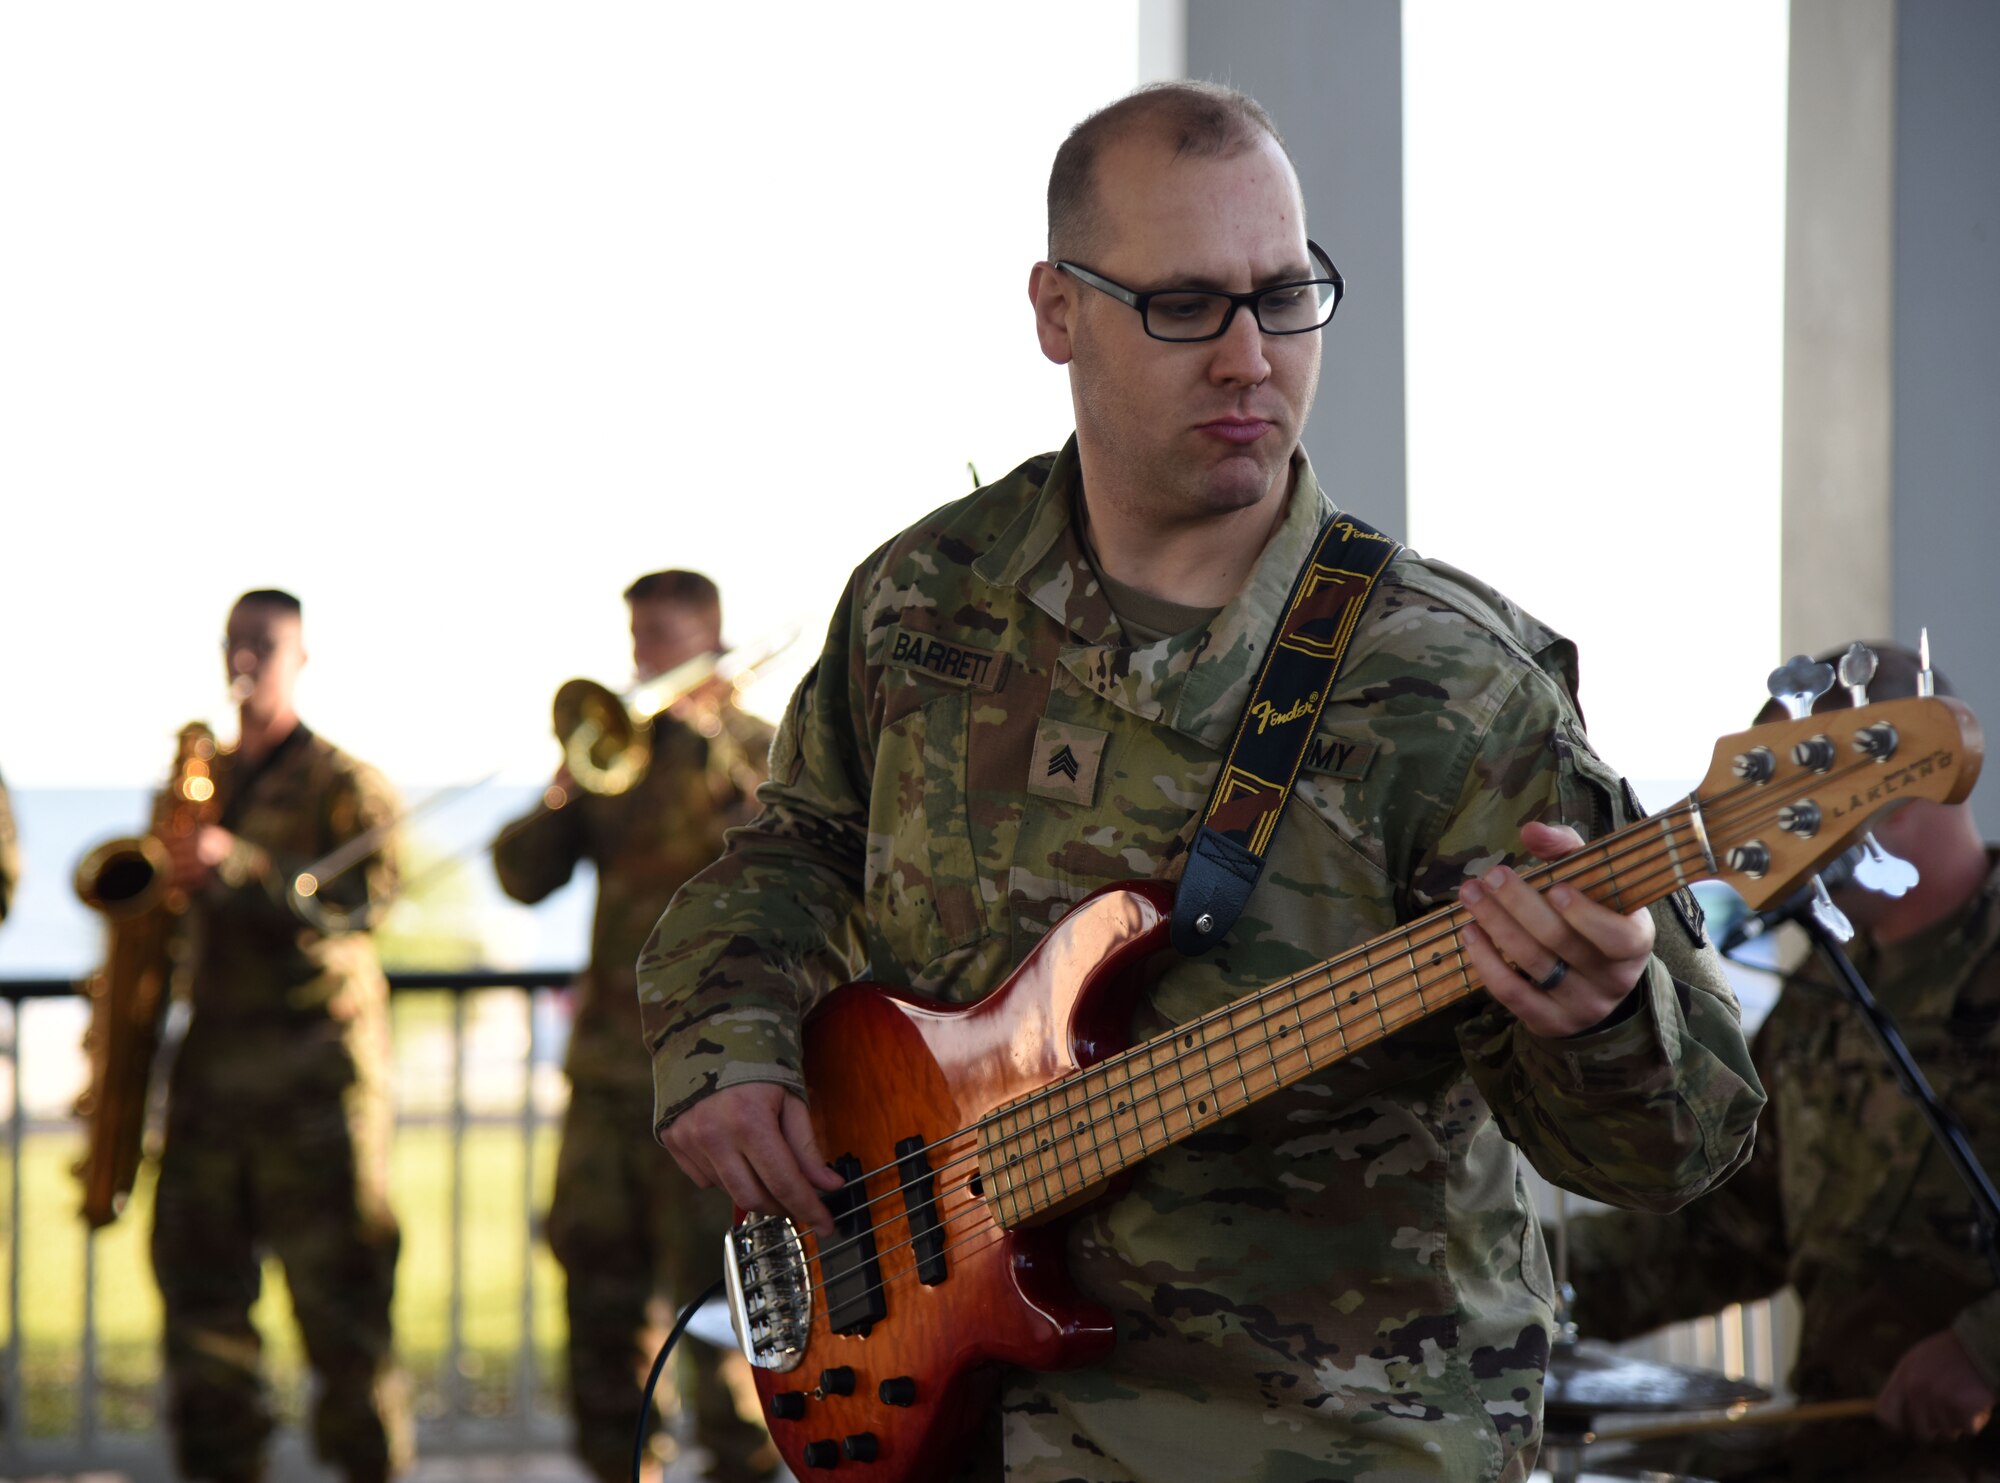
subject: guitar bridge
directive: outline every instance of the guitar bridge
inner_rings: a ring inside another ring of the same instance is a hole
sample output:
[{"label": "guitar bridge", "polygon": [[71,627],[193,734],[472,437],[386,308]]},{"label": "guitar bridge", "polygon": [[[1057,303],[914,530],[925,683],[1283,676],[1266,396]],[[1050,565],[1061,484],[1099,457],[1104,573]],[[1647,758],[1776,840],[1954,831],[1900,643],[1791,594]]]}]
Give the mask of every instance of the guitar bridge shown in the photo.
[{"label": "guitar bridge", "polygon": [[724,1237],[724,1273],[732,1324],[741,1350],[753,1366],[782,1372],[795,1368],[803,1359],[812,1323],[812,1287],[803,1247],[795,1228],[787,1218],[751,1216]]}]

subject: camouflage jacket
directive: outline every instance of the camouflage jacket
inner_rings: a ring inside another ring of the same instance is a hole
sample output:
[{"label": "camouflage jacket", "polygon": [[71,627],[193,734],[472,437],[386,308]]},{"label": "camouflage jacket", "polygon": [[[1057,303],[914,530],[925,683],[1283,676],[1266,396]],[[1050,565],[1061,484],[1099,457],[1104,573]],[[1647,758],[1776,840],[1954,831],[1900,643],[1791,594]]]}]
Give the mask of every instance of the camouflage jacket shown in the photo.
[{"label": "camouflage jacket", "polygon": [[[1761,1100],[1722,973],[1688,917],[1661,910],[1658,947],[1627,1018],[1576,1040],[1540,1042],[1483,997],[1393,1037],[1144,1162],[1126,1191],[1080,1216],[1069,1230],[1071,1274],[1117,1320],[1117,1348],[1102,1368],[1009,1378],[1009,1478],[1299,1480],[1332,1477],[1523,1478],[1536,1448],[1553,1284],[1516,1161],[1518,1144],[1551,1179],[1618,1203],[1670,1209],[1739,1163]],[[1173,875],[1252,684],[1255,663],[1328,507],[1301,457],[1290,508],[1242,592],[1206,628],[1129,649],[1079,543],[1071,514],[1079,477],[1073,442],[908,529],[860,567],[775,741],[763,812],[677,899],[639,963],[661,1122],[716,1087],[757,1080],[798,1087],[800,1015],[832,986],[861,973],[955,1002],[980,998],[1085,894],[1119,879]],[[1523,820],[1560,818],[1593,835],[1626,817],[1625,790],[1583,739],[1570,646],[1463,573],[1405,553],[1389,568],[1360,625],[1257,890],[1237,926],[1208,957],[1169,965],[1138,1013],[1134,1034],[1156,1034],[1450,901],[1464,874],[1511,856]],[[1065,745],[1078,764],[1074,777],[1049,765]]]},{"label": "camouflage jacket", "polygon": [[[323,931],[303,920],[292,904],[292,883],[305,865],[397,815],[398,803],[383,778],[300,725],[264,761],[246,772],[233,750],[216,758],[215,775],[221,825],[236,836],[236,845],[195,900],[191,923],[194,943],[191,991],[197,1022],[209,1036],[231,1024],[326,1018],[342,1021],[382,1012],[387,990],[372,942],[364,930]],[[386,902],[395,892],[394,850],[387,844],[359,866],[325,883],[318,897],[330,909],[356,913]]]},{"label": "camouflage jacket", "polygon": [[721,854],[724,832],[754,813],[754,789],[765,778],[772,728],[759,718],[728,704],[716,718],[713,738],[663,716],[651,733],[652,758],[645,773],[632,790],[617,796],[578,795],[558,810],[540,806],[502,829],[491,851],[501,887],[517,901],[536,903],[569,881],[579,861],[590,860],[598,874],[589,970],[580,981],[567,1065],[571,1079],[646,1093],[650,1075],[641,1035],[633,965],[659,916],[682,883]]},{"label": "camouflage jacket", "polygon": [[10,908],[14,891],[19,881],[21,864],[18,840],[10,802],[4,783],[0,780],[0,921],[4,921]]},{"label": "camouflage jacket", "polygon": [[[1910,1344],[1951,1327],[1990,1381],[2000,1385],[2000,1291],[1971,1243],[1970,1200],[1861,1017],[1815,957],[1791,977],[1754,1043],[1754,1058],[1772,1097],[1751,1163],[1722,1189],[1665,1219],[1615,1213],[1572,1223],[1569,1249],[1579,1325],[1589,1334],[1616,1339],[1771,1294],[1789,1282],[1800,1295],[1803,1323],[1792,1387],[1805,1400],[1874,1395]],[[1958,1115],[1989,1174],[2000,1170],[2000,851],[1984,888],[1955,915],[1916,937],[1883,948],[1861,936],[1848,951],[1941,1099]]]}]

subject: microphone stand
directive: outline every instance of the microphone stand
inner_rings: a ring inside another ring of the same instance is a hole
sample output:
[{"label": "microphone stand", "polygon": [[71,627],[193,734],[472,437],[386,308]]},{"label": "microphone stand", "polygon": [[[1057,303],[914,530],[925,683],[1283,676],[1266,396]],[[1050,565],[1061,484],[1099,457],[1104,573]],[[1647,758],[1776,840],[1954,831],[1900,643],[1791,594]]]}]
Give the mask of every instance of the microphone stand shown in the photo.
[{"label": "microphone stand", "polygon": [[1884,1010],[1843,948],[1840,940],[1811,909],[1801,909],[1786,914],[1806,932],[1825,964],[1867,1024],[1906,1092],[1918,1105],[1931,1131],[1972,1198],[1975,1245],[2000,1284],[2000,1197],[1956,1117],[1940,1101],[1910,1053],[1892,1017]]}]

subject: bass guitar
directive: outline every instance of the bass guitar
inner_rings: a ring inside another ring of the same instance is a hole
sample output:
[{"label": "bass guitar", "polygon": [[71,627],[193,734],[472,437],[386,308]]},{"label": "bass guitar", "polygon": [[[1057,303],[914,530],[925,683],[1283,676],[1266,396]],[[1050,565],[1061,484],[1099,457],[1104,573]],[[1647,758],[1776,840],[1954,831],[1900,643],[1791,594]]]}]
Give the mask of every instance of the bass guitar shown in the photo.
[{"label": "bass guitar", "polygon": [[[878,984],[852,983],[831,994],[806,1021],[804,1068],[816,1137],[847,1183],[827,1197],[837,1234],[824,1240],[780,1217],[747,1217],[726,1238],[725,1275],[732,1315],[773,1435],[787,1463],[801,1478],[831,1467],[875,1483],[917,1483],[949,1474],[993,1400],[1000,1366],[1052,1370],[1097,1362],[1114,1343],[1110,1316],[1079,1297],[1064,1273],[1062,1218],[1101,1196],[1123,1169],[1476,992],[1461,936],[1470,914],[1452,905],[1138,1045],[1125,1043],[1148,959],[1168,949],[1171,887],[1145,882],[1102,889],[1074,907],[996,991],[972,1006],[942,1006]],[[1983,751],[1979,723],[1959,701],[1927,696],[1769,724],[1721,740],[1702,786],[1674,808],[1594,841],[1562,861],[1523,872],[1536,885],[1564,882],[1625,913],[1700,879],[1724,878],[1755,908],[1780,900],[1863,831],[1871,815],[1903,798],[1958,802],[1972,791]]]}]

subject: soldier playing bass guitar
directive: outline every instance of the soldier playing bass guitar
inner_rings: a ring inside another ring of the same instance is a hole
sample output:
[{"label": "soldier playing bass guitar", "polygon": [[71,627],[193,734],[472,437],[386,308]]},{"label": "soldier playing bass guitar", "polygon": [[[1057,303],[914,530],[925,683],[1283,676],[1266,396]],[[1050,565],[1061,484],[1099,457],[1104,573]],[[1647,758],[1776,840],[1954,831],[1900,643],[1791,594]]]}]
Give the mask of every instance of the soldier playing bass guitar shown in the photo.
[{"label": "soldier playing bass guitar", "polygon": [[[1102,1031],[1193,1047],[1230,1003],[1456,901],[1464,915],[1462,976],[1488,992],[1281,1086],[1267,1071],[1253,1106],[1227,1097],[1226,1069],[1180,1099],[1190,1136],[1148,1141],[1143,1122],[1118,1125],[1149,1158],[1098,1151],[1096,1170],[1127,1163],[1124,1186],[1012,1260],[1024,1291],[1063,1266],[1081,1308],[955,1319],[955,1343],[1038,1323],[1055,1339],[998,1376],[997,1405],[945,1376],[839,1365],[759,1378],[792,1466],[866,1477],[880,1431],[839,1426],[833,1396],[917,1410],[950,1384],[953,1406],[979,1406],[965,1474],[1021,1483],[1357,1478],[1523,1479],[1537,1451],[1553,1284],[1519,1175],[1522,1155],[1558,1184],[1625,1207],[1672,1209],[1742,1163],[1762,1099],[1721,970],[1682,894],[1626,914],[1565,883],[1537,890],[1509,862],[1560,857],[1633,818],[1628,793],[1583,736],[1573,647],[1471,576],[1405,551],[1386,568],[1361,618],[1248,909],[1209,954],[1167,963]],[[945,1005],[981,1001],[1037,948],[1082,953],[1077,904],[1111,882],[1176,879],[1287,594],[1331,507],[1299,446],[1341,280],[1307,233],[1297,176],[1268,115],[1247,97],[1203,83],[1147,88],[1083,122],[1057,155],[1050,183],[1049,253],[1028,282],[1042,352],[1069,371],[1077,428],[1072,441],[900,533],[857,571],[775,741],[763,815],[675,899],[638,965],[662,1140],[697,1182],[722,1185],[745,1210],[789,1214],[805,1241],[855,1249],[851,1150],[815,1142],[805,1015],[860,974]],[[913,1129],[894,1234],[817,1301],[853,1333],[918,1307],[882,1286],[895,1266],[944,1294],[973,1253],[922,1233],[926,1189],[944,1214],[1002,1193],[981,1180],[1041,1140],[967,1174],[920,1164],[954,1125]],[[865,1067],[886,1102],[933,1092],[892,1044]],[[1025,1023],[990,1038],[992,1072],[1074,1026]],[[1023,1226],[1066,1205],[1067,1175],[1044,1172],[1015,1211]],[[1064,1335],[1082,1337],[1088,1364],[1043,1369]],[[1116,906],[1134,924],[1168,898],[1155,886]]]}]

